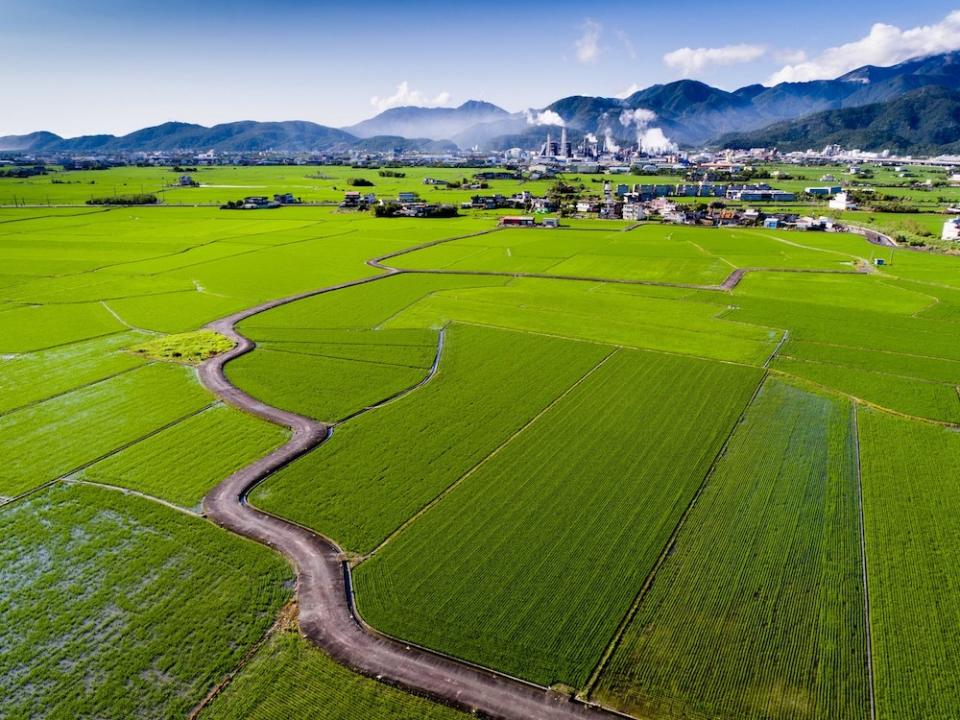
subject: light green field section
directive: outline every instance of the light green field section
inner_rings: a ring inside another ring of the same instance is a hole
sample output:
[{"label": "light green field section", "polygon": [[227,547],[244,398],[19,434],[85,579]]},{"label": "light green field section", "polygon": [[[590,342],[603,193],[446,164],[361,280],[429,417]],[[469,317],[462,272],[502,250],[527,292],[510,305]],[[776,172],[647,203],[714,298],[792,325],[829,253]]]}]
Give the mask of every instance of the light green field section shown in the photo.
[{"label": "light green field section", "polygon": [[[288,304],[254,316],[241,322],[238,327],[242,333],[254,339],[298,339],[288,334],[281,337],[276,335],[277,330],[293,331],[298,330],[320,331],[339,330],[377,329],[415,303],[445,290],[469,288],[502,286],[508,281],[503,278],[467,277],[459,276],[397,275],[319,295]],[[405,328],[419,330],[432,325],[426,324]]]},{"label": "light green field section", "polygon": [[285,562],[264,548],[229,535],[210,524],[143,499],[100,488],[57,485],[0,511],[0,646],[0,716],[14,720],[33,718],[172,718],[185,716],[268,629],[289,592],[284,586],[292,574]]},{"label": "light green field section", "polygon": [[721,229],[649,224],[627,232],[603,232],[569,229],[512,229],[437,245],[392,258],[388,263],[400,268],[545,273],[553,275],[687,284],[718,285],[736,268],[758,268],[841,271],[851,272],[862,255],[848,252],[852,247],[863,251],[870,247],[861,239],[854,240],[844,235],[819,235],[808,245],[805,235],[788,235],[761,230]]},{"label": "light green field section", "polygon": [[144,362],[124,349],[130,345],[143,340],[145,336],[135,333],[127,332],[60,346],[48,350],[16,355],[0,356],[0,413],[41,401],[76,388],[140,366]]},{"label": "light green field section", "polygon": [[101,305],[92,303],[67,305],[36,305],[17,307],[0,313],[0,353],[7,354],[36,351],[107,335],[127,329]]},{"label": "light green field section", "polygon": [[599,346],[525,334],[454,325],[447,332],[446,343],[437,374],[429,382],[405,397],[338,427],[329,442],[280,471],[252,492],[251,502],[270,511],[288,517],[333,537],[350,551],[367,552],[474,466],[598,363],[611,350]]},{"label": "light green field section", "polygon": [[285,430],[226,406],[215,406],[183,420],[89,467],[79,475],[83,479],[130,489],[161,498],[186,507],[198,506],[206,492],[235,471],[265,455],[284,442],[288,435]]},{"label": "light green field section", "polygon": [[0,445],[4,450],[4,462],[0,472],[0,495],[13,496],[77,469],[119,448],[199,410],[212,402],[213,398],[199,386],[191,370],[184,367],[166,364],[156,364],[142,367],[23,408],[0,417]]},{"label": "light green field section", "polygon": [[338,358],[283,349],[258,348],[255,352],[241,357],[228,365],[227,373],[230,380],[258,399],[273,405],[321,420],[338,421],[364,408],[398,394],[424,380],[427,375],[427,368],[415,368],[393,363]]},{"label": "light green field section", "polygon": [[871,625],[877,711],[879,720],[895,718],[951,718],[960,714],[960,672],[956,660],[960,647],[960,606],[955,588],[960,584],[960,522],[956,511],[960,498],[960,433],[864,409],[859,412],[864,514],[871,609]]},{"label": "light green field section", "polygon": [[599,680],[594,694],[601,702],[638,717],[747,719],[754,718],[868,718],[869,705],[855,446],[852,407],[844,400],[825,398],[773,380],[764,385],[711,476]]},{"label": "light green field section", "polygon": [[901,375],[879,372],[820,362],[778,357],[770,367],[774,370],[811,381],[821,386],[833,389],[873,404],[908,415],[960,424],[960,395],[955,384],[932,382]]},{"label": "light green field section", "polygon": [[[792,339],[783,347],[779,357],[840,365],[865,371],[880,371],[895,375],[943,383],[960,384],[960,360],[950,360],[909,353],[897,353],[813,342],[808,342]],[[923,348],[915,348],[922,352]]]},{"label": "light green field section", "polygon": [[619,351],[521,433],[513,437],[435,505],[355,570],[358,610],[379,630],[543,684],[583,685],[660,554],[670,534],[701,482],[760,378],[760,370],[687,358]]},{"label": "light green field section", "polygon": [[469,716],[447,707],[352,673],[312,646],[295,632],[287,631],[276,634],[256,656],[200,716],[201,720],[279,720],[320,717],[341,720],[466,720]]},{"label": "light green field section", "polygon": [[661,297],[663,288],[654,288],[652,292],[602,292],[603,288],[591,283],[532,279],[512,281],[508,287],[439,291],[414,303],[388,321],[384,326],[392,328],[440,326],[451,320],[542,333],[638,348],[644,348],[759,365],[770,355],[782,335],[782,330],[737,323],[718,318],[722,308],[710,303],[682,301]]}]

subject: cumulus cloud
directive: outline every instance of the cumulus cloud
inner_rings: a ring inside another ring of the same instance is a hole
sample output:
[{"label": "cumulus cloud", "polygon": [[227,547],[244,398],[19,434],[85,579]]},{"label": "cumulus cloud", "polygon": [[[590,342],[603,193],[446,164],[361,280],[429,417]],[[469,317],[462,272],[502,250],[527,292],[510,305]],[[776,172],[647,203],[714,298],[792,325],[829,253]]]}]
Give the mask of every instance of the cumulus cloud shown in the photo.
[{"label": "cumulus cloud", "polygon": [[960,49],[960,10],[952,12],[936,24],[916,27],[903,30],[893,25],[882,23],[875,23],[866,36],[850,43],[829,48],[812,59],[788,64],[772,75],[767,82],[771,85],[783,82],[793,82],[832,78],[861,66],[869,64],[882,66],[895,64],[914,57]]},{"label": "cumulus cloud", "polygon": [[598,61],[600,54],[600,50],[599,41],[603,25],[591,19],[586,19],[582,27],[583,33],[574,43],[577,58],[580,63],[592,63]]},{"label": "cumulus cloud", "polygon": [[629,36],[622,30],[617,29],[614,33],[623,46],[625,52],[631,60],[636,60],[638,56],[636,49]]},{"label": "cumulus cloud", "polygon": [[527,123],[531,125],[555,125],[562,126],[566,124],[560,115],[554,111],[550,110],[539,111],[525,110],[525,115]]},{"label": "cumulus cloud", "polygon": [[420,91],[411,89],[406,80],[399,83],[394,94],[388,97],[373,96],[370,100],[371,104],[381,112],[390,108],[411,105],[429,107],[449,106],[451,99],[451,93],[444,91],[432,98]]},{"label": "cumulus cloud", "polygon": [[804,50],[798,49],[782,48],[773,51],[773,57],[778,63],[789,64],[797,64],[807,61],[807,54]]},{"label": "cumulus cloud", "polygon": [[766,53],[766,49],[763,45],[741,44],[736,44],[714,48],[697,48],[683,47],[665,54],[662,59],[666,65],[679,70],[686,74],[694,74],[711,65],[730,65],[750,62],[758,59]]},{"label": "cumulus cloud", "polygon": [[632,83],[626,88],[620,92],[615,94],[614,98],[615,97],[619,99],[625,99],[636,92],[644,87],[637,83]]}]

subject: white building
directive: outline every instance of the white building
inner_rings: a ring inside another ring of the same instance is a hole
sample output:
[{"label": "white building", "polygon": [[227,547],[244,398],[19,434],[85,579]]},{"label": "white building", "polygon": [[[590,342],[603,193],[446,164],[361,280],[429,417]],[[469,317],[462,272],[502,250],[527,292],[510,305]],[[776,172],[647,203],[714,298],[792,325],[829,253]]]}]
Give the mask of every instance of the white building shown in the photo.
[{"label": "white building", "polygon": [[960,240],[960,217],[956,217],[948,220],[944,223],[942,231],[942,239],[956,241]]},{"label": "white building", "polygon": [[830,200],[828,204],[829,208],[842,211],[849,210],[853,210],[857,208],[856,204],[849,200],[848,194],[845,192],[840,192],[835,195],[835,197]]}]

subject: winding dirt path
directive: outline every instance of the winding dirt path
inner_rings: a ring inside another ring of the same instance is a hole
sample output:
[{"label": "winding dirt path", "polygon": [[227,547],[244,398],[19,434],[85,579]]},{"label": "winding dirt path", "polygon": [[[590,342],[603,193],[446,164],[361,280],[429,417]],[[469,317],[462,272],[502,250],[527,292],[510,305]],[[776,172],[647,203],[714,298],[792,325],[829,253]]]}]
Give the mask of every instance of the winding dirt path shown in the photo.
[{"label": "winding dirt path", "polygon": [[543,688],[385,637],[363,623],[353,610],[349,570],[341,551],[333,542],[309,530],[256,509],[246,501],[251,490],[273,472],[321,444],[329,435],[331,426],[260,402],[230,383],[223,372],[227,362],[254,349],[254,343],[235,330],[238,321],[289,302],[377,280],[398,273],[393,272],[301,294],[263,304],[212,323],[208,327],[233,339],[237,345],[226,353],[207,360],[198,369],[201,383],[225,402],[271,422],[291,428],[293,435],[285,445],[227,478],[205,497],[203,505],[207,516],[223,527],[276,549],[290,560],[297,570],[301,629],[304,635],[339,662],[363,674],[469,711],[477,711],[489,717],[522,720],[610,718],[616,714],[566,697]]}]

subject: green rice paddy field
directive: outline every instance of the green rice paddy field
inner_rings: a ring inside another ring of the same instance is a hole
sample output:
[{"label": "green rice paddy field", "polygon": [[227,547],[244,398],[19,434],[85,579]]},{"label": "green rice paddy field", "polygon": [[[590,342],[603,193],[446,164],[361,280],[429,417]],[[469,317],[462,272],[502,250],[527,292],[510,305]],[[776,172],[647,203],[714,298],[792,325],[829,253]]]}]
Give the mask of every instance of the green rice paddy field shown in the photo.
[{"label": "green rice paddy field", "polygon": [[[885,248],[886,267],[872,266],[879,249],[854,235],[591,223],[552,230],[497,230],[494,217],[481,214],[443,220],[379,219],[315,205],[246,214],[175,205],[285,189],[313,200],[336,200],[353,168],[217,168],[196,173],[206,187],[163,191],[170,206],[150,208],[0,208],[0,643],[0,717],[207,718],[454,718],[461,713],[341,668],[277,618],[293,594],[292,571],[282,558],[203,519],[201,498],[224,478],[285,442],[288,432],[224,404],[200,385],[195,363],[231,343],[197,331],[216,319],[271,299],[380,275],[375,280],[296,301],[247,318],[237,327],[257,348],[225,366],[229,379],[261,401],[334,424],[330,440],[273,474],[252,492],[250,503],[331,537],[350,561],[358,613],[381,632],[645,719],[948,719],[960,716],[960,576],[960,392],[960,257]],[[165,174],[153,168],[68,174],[0,186],[33,202],[77,202],[115,182],[119,192],[159,189]],[[407,169],[407,179],[377,178],[377,193],[394,192],[411,179],[436,199],[471,194],[420,185],[423,176],[461,176],[462,170]],[[721,286],[734,270],[748,270],[738,283]],[[365,262],[381,256],[392,272]]]}]

